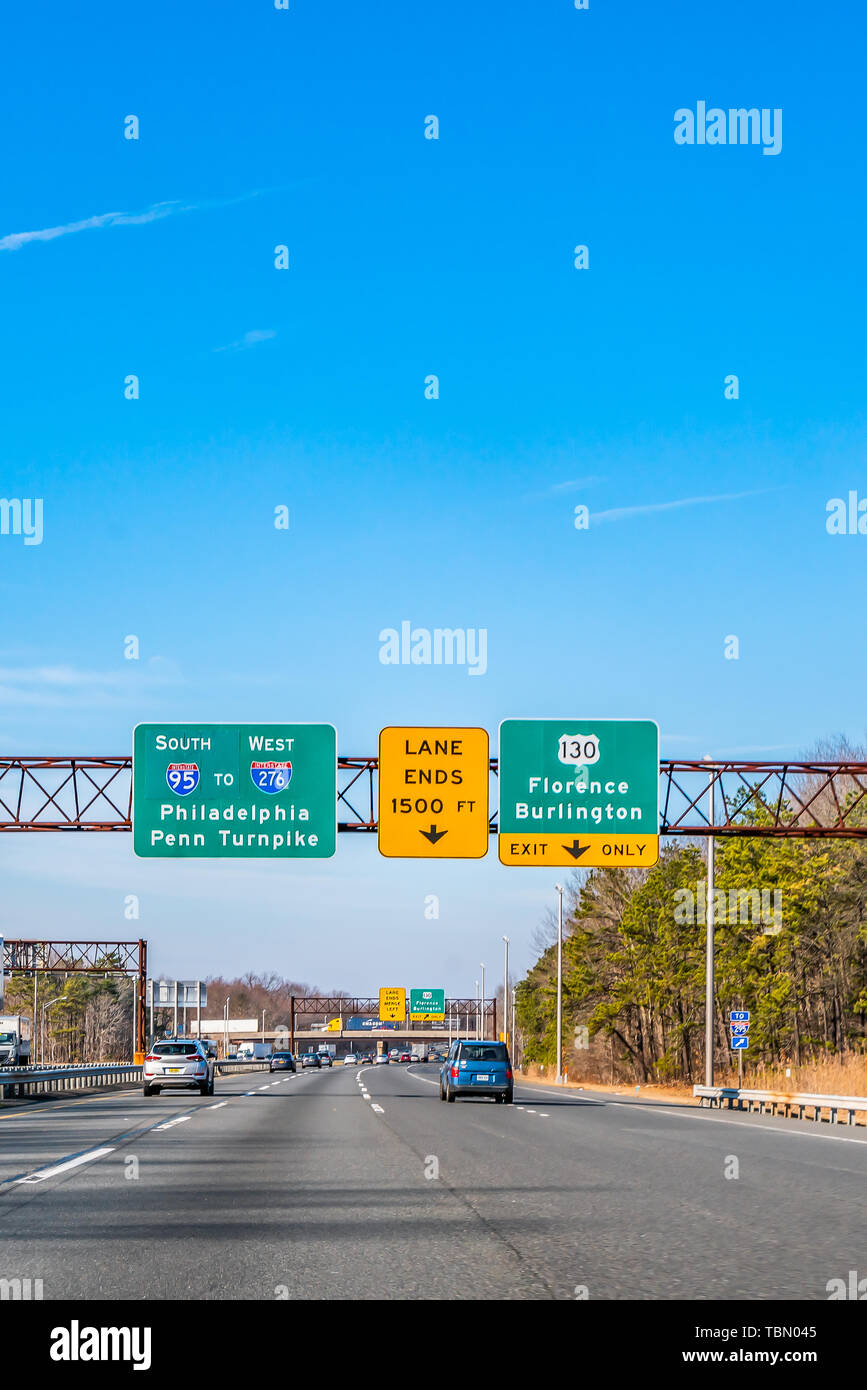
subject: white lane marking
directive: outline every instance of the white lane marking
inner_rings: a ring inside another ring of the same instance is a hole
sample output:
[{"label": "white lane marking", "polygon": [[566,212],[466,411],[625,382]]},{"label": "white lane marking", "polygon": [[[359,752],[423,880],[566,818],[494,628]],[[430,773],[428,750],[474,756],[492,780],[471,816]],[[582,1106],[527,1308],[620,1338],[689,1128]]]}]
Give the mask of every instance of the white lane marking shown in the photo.
[{"label": "white lane marking", "polygon": [[163,1124],[154,1127],[154,1131],[166,1130],[178,1124],[182,1123],[191,1119],[190,1115],[177,1117]]},{"label": "white lane marking", "polygon": [[61,1173],[97,1159],[114,1151],[114,1146],[95,1149],[79,1156],[48,1168],[38,1171],[26,1177],[16,1180],[17,1183],[32,1184],[44,1181]]},{"label": "white lane marking", "polygon": [[[708,1123],[719,1123],[749,1128],[755,1132],[772,1132],[793,1136],[852,1143],[863,1146],[867,1144],[867,1139],[859,1139],[810,1129],[800,1130],[789,1129],[778,1125],[770,1125],[712,1115],[707,1107],[692,1107],[679,1111],[669,1110],[661,1104],[645,1106],[626,1101],[603,1101],[591,1100],[579,1092],[580,1099],[599,1106],[609,1105],[632,1110],[641,1115],[663,1114],[678,1119],[696,1119]],[[547,1094],[555,1094],[560,1097],[569,1093],[564,1091],[552,1092]],[[815,1123],[804,1121],[804,1124]]]},{"label": "white lane marking", "polygon": [[[709,1115],[706,1108],[697,1108],[698,1113],[669,1111],[660,1106],[659,1111],[675,1118],[698,1119],[710,1123],[730,1124],[749,1128],[757,1132],[772,1132],[790,1135],[794,1137],[805,1137],[853,1143],[860,1145],[867,1145],[867,1139],[860,1139],[809,1130],[791,1130],[781,1126],[757,1124],[744,1120],[733,1120]],[[642,1114],[654,1113],[636,1106],[636,1110],[640,1109]],[[624,1108],[629,1108],[629,1103],[617,1102]]]},{"label": "white lane marking", "polygon": [[253,1096],[257,1093],[254,1091],[250,1091],[242,1094],[244,1094],[244,1096]]},{"label": "white lane marking", "polygon": [[547,1113],[543,1112],[539,1112],[539,1117],[542,1118],[548,1118],[551,1116]]},{"label": "white lane marking", "polygon": [[258,1088],[259,1091],[263,1091],[269,1088],[270,1084],[270,1083],[263,1085]]},{"label": "white lane marking", "polygon": [[228,1101],[224,1101],[208,1107],[204,1107],[204,1109],[209,1110],[214,1110],[228,1105]]},{"label": "white lane marking", "polygon": [[384,1111],[382,1107],[377,1104],[372,1104],[371,1108],[374,1112],[382,1114]]},{"label": "white lane marking", "polygon": [[524,1113],[531,1114],[537,1114],[537,1112],[533,1109],[527,1109]]}]

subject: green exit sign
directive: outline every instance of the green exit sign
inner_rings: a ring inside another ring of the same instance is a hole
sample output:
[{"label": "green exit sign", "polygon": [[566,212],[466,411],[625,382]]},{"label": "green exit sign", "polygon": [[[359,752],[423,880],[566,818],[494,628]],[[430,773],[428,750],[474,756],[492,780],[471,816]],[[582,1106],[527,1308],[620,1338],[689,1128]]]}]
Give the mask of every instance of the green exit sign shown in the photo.
[{"label": "green exit sign", "polygon": [[143,724],[134,729],[132,818],[134,852],[141,857],[210,858],[325,858],[335,854],[337,826],[337,735],[331,724]]},{"label": "green exit sign", "polygon": [[410,1021],[416,1021],[442,1020],[445,1016],[445,989],[433,988],[431,989],[410,989]]},{"label": "green exit sign", "polygon": [[655,721],[644,719],[601,719],[581,715],[560,719],[505,719],[499,727],[499,857],[503,864],[520,867],[645,867],[657,863],[659,851],[658,785],[659,777],[659,730]]}]

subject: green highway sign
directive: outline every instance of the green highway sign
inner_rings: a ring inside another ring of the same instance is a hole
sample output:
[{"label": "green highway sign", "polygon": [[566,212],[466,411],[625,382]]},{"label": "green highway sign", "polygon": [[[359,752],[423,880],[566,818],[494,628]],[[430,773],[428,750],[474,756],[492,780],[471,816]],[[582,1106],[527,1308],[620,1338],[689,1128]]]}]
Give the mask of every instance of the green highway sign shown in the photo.
[{"label": "green highway sign", "polygon": [[560,720],[504,719],[499,728],[499,858],[504,864],[522,866],[568,866],[641,867],[657,863],[659,850],[658,825],[659,731],[655,721],[579,718]]},{"label": "green highway sign", "polygon": [[434,1021],[443,1020],[445,1016],[445,989],[410,989],[410,999],[409,1016],[411,1021]]},{"label": "green highway sign", "polygon": [[337,826],[337,734],[331,724],[214,724],[144,723],[134,729],[132,806],[133,848],[139,857],[218,858],[325,858],[335,854]]}]

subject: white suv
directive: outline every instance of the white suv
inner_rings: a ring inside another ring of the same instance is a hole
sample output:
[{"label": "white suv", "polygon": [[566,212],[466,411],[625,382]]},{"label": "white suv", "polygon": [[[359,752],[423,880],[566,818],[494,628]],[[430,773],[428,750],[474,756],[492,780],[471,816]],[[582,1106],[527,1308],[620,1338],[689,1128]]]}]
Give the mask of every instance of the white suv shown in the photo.
[{"label": "white suv", "polygon": [[209,1057],[203,1042],[173,1039],[154,1043],[143,1064],[143,1094],[147,1097],[167,1088],[181,1087],[197,1089],[203,1095],[214,1095],[215,1062]]}]

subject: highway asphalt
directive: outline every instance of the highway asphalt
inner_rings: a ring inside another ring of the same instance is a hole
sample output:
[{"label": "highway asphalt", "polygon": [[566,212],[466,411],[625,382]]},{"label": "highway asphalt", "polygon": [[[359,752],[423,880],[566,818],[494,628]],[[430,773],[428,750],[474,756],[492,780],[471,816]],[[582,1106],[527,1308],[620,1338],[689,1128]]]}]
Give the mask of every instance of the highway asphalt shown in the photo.
[{"label": "highway asphalt", "polygon": [[0,1278],[42,1279],[43,1299],[457,1299],[828,1300],[827,1281],[867,1272],[867,1132],[666,1104],[519,1085],[511,1108],[483,1099],[440,1104],[436,1065],[410,1065],[219,1077],[214,1098],[183,1092],[145,1099],[137,1089],[0,1109]]}]

